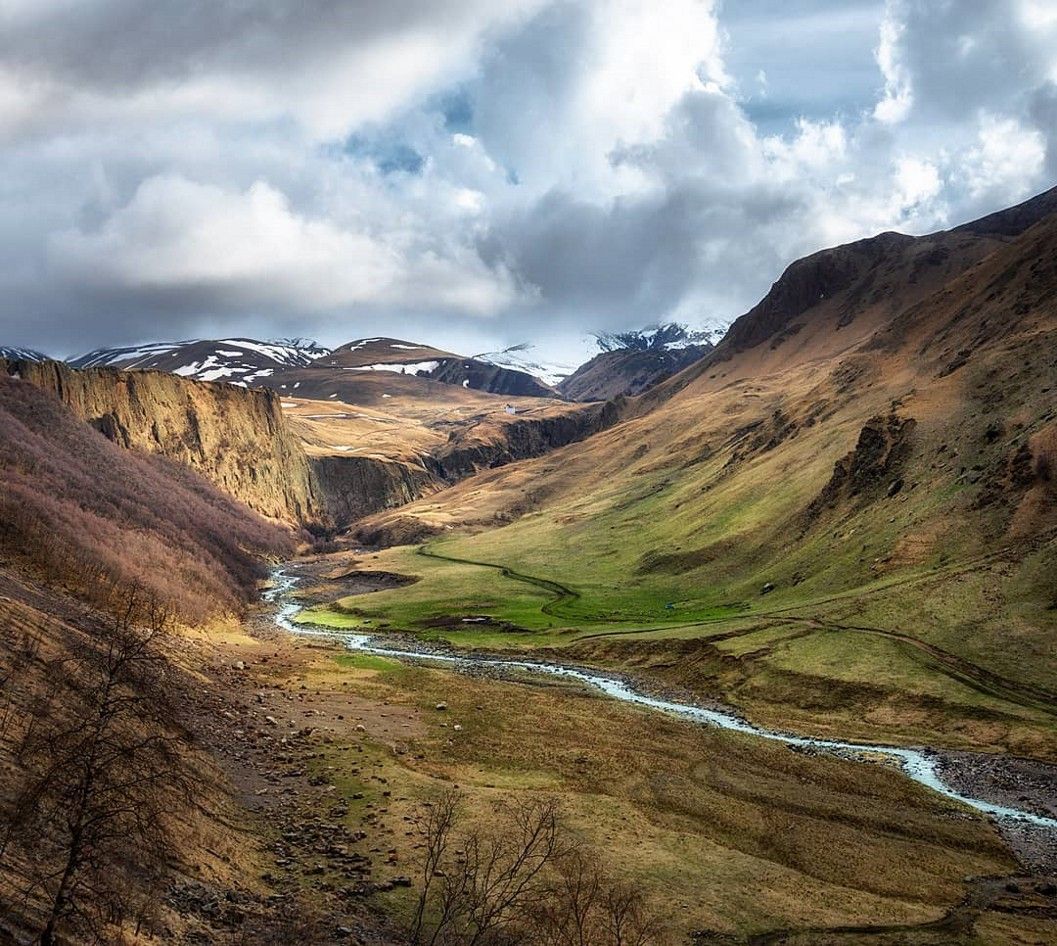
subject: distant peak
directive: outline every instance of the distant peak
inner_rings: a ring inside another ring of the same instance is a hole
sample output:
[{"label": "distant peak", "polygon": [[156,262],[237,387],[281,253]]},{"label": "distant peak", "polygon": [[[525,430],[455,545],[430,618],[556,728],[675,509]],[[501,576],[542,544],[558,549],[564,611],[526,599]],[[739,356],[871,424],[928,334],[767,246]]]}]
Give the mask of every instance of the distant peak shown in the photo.
[{"label": "distant peak", "polygon": [[47,356],[41,352],[34,349],[15,347],[0,346],[0,359],[15,361],[42,361],[47,360]]},{"label": "distant peak", "polygon": [[281,337],[267,340],[265,344],[285,347],[298,350],[315,357],[319,357],[329,353],[330,349],[322,345],[315,339],[297,336],[298,337]]},{"label": "distant peak", "polygon": [[683,349],[693,346],[710,346],[723,335],[723,329],[692,329],[684,323],[668,322],[647,326],[641,329],[622,332],[597,332],[592,334],[602,352],[625,350],[639,351]]}]

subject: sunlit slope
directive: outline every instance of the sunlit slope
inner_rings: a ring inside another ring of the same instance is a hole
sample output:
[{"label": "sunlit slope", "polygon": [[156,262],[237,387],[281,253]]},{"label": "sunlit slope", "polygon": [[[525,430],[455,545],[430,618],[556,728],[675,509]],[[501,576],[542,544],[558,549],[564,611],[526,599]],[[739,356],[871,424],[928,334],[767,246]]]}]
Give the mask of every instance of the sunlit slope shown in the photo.
[{"label": "sunlit slope", "polygon": [[[776,628],[757,637],[758,661],[733,652],[701,673],[750,690],[765,668],[772,678],[760,700],[787,689],[816,693],[843,674],[852,688],[877,682],[883,704],[886,686],[902,685],[906,667],[886,682],[877,667],[927,663],[926,682],[941,658],[874,632],[906,634],[1011,683],[1052,692],[1057,686],[1054,529],[1057,404],[1057,220],[1046,217],[1022,234],[956,232],[931,237],[924,265],[919,241],[896,242],[856,281],[804,310],[756,344],[746,328],[708,359],[644,398],[634,419],[543,458],[489,472],[367,524],[374,535],[434,532],[429,548],[446,556],[504,566],[520,574],[560,583],[571,592],[528,621],[522,603],[509,615],[499,603],[488,613],[552,635],[565,628],[574,636],[652,628],[648,636],[704,638],[763,621]],[[496,580],[494,570],[480,569],[475,576],[446,581],[426,572],[429,584],[414,586],[415,607],[405,611],[399,590],[370,605],[408,624],[466,612],[459,602]],[[933,693],[923,682],[920,697],[970,704],[1011,696],[983,692],[979,680],[960,681],[966,693]],[[793,621],[821,621],[829,630],[788,636]],[[399,551],[382,553],[412,570],[422,563]],[[884,288],[876,298],[861,289],[864,281]]]}]

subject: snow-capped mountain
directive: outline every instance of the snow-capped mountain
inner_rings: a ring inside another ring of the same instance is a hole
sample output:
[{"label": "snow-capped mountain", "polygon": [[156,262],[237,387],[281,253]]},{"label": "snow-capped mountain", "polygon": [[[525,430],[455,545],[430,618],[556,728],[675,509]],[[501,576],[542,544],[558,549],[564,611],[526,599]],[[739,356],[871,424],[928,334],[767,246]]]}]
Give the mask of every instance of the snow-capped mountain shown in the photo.
[{"label": "snow-capped mountain", "polygon": [[622,395],[637,395],[707,355],[724,333],[724,329],[693,330],[681,323],[661,323],[638,330],[613,333],[599,332],[594,335],[599,352],[565,379],[557,388],[562,396],[571,400],[603,400]]},{"label": "snow-capped mountain", "polygon": [[335,349],[329,356],[316,363],[320,367],[336,367],[348,371],[390,372],[497,394],[525,396],[554,397],[555,393],[549,383],[541,381],[541,377],[520,366],[502,364],[494,358],[479,355],[467,357],[423,344],[384,337],[357,340]]},{"label": "snow-capped mountain", "polygon": [[25,348],[0,346],[0,359],[12,361],[42,361],[46,360],[48,356],[36,350]]},{"label": "snow-capped mountain", "polygon": [[[597,333],[582,339],[582,347],[573,344],[565,361],[542,355],[538,347],[528,342],[467,357],[426,344],[385,337],[361,338],[330,350],[309,339],[298,338],[264,341],[236,338],[151,343],[137,346],[100,348],[69,360],[76,368],[109,367],[130,370],[160,370],[204,381],[221,381],[246,386],[264,386],[288,392],[295,386],[302,393],[319,386],[324,375],[338,377],[343,373],[397,374],[501,395],[547,397],[561,396],[573,400],[591,400],[638,393],[705,355],[723,330],[693,329],[681,323],[661,323],[634,331]],[[302,374],[311,367],[311,378]]]},{"label": "snow-capped mountain", "polygon": [[106,367],[141,370],[162,370],[204,381],[223,381],[246,385],[266,378],[281,369],[307,366],[317,359],[330,354],[328,349],[311,340],[299,338],[263,341],[241,338],[216,340],[194,340],[148,344],[140,346],[98,349],[70,360],[70,364],[77,368]]},{"label": "snow-capped mountain", "polygon": [[725,332],[725,328],[716,328],[696,330],[682,323],[670,322],[648,326],[642,329],[616,333],[600,332],[593,334],[599,349],[603,352],[626,350],[641,351],[678,350],[696,346],[715,345]]},{"label": "snow-capped mountain", "polygon": [[495,352],[487,352],[472,356],[477,360],[510,370],[523,372],[531,375],[548,385],[555,387],[578,368],[579,363],[561,363],[544,360],[532,354],[534,347],[531,343],[523,343]]}]

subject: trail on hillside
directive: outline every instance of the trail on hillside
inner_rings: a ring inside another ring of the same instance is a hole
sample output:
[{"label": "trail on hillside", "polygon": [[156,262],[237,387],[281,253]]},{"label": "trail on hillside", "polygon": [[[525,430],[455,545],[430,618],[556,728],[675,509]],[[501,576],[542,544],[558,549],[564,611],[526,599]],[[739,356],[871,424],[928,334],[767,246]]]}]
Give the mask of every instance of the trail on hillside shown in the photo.
[{"label": "trail on hillside", "polygon": [[541,606],[541,612],[552,617],[561,617],[556,609],[564,605],[580,599],[581,595],[574,590],[558,582],[518,572],[504,565],[479,561],[446,555],[435,551],[423,545],[417,549],[418,554],[438,560],[461,564],[466,564],[499,571],[505,577],[542,589],[554,595],[554,599]]},{"label": "trail on hillside", "polygon": [[[804,626],[823,632],[840,632],[871,635],[895,641],[914,649],[928,658],[928,665],[941,675],[983,694],[1057,718],[1057,692],[1008,678],[908,633],[861,625],[846,624],[818,617],[788,614],[792,610],[805,610],[805,605],[743,614],[742,619],[771,619],[781,623]],[[581,598],[580,593],[558,582],[519,572],[505,565],[446,555],[422,545],[418,549],[418,554],[438,560],[470,565],[498,571],[506,577],[552,593],[554,598],[541,606],[541,613],[561,619],[560,609]],[[577,640],[590,640],[632,634],[646,634],[714,625],[718,619],[646,628],[608,630],[582,636]],[[709,636],[708,642],[731,640],[757,630],[756,626]],[[980,565],[979,560],[949,567],[945,572],[972,570]],[[927,576],[913,576],[900,583],[917,582],[938,577],[932,574]],[[819,601],[823,603],[848,597],[848,593]],[[993,560],[997,552],[983,558]],[[736,616],[719,620],[738,620]],[[887,585],[885,591],[895,586]]]}]

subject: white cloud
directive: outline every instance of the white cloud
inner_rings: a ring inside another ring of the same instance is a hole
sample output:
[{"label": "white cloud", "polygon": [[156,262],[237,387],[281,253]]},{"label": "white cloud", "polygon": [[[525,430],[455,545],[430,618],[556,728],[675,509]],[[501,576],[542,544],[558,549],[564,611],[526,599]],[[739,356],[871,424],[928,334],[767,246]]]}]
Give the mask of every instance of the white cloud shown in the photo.
[{"label": "white cloud", "polygon": [[1024,23],[1030,28],[1036,30],[1046,30],[1057,26],[1057,7],[1049,0],[1019,0],[1019,13]]},{"label": "white cloud", "polygon": [[773,171],[785,179],[799,177],[806,172],[826,172],[843,161],[847,156],[848,142],[846,128],[839,122],[815,122],[801,117],[796,123],[797,133],[792,139],[773,136],[762,141],[762,150],[772,165]]},{"label": "white cloud", "polygon": [[240,121],[294,120],[316,138],[345,134],[359,123],[381,120],[424,91],[467,72],[483,35],[532,13],[546,0],[393,0],[387,3],[306,0],[259,5],[223,0],[188,7],[184,0],[99,0],[74,4],[64,0],[36,0],[3,7],[4,28],[0,36],[0,62],[7,61],[19,70],[26,86],[44,85],[50,92],[47,104],[54,120],[75,124],[107,114],[133,116],[159,110],[206,119]]},{"label": "white cloud", "polygon": [[[330,342],[368,333],[377,319],[482,350],[545,334],[557,337],[674,317],[725,322],[750,306],[794,256],[885,229],[923,232],[993,210],[1046,185],[1057,165],[1057,23],[1042,0],[979,0],[974,4],[820,0],[764,16],[757,7],[692,0],[424,0],[274,1],[266,6],[222,0],[188,9],[176,0],[40,0],[14,8],[7,0],[0,61],[0,340],[47,345],[49,337],[134,341],[156,332],[151,319],[167,319],[166,336],[209,331],[269,334],[317,332]],[[739,92],[727,69],[739,32],[725,33],[722,18],[737,13],[768,28],[765,61],[738,60]],[[849,99],[837,76],[854,79],[857,97]],[[850,29],[860,38],[855,55],[843,49]]]},{"label": "white cloud", "polygon": [[388,233],[388,241],[295,213],[284,195],[260,180],[243,192],[231,192],[176,176],[160,176],[144,180],[129,203],[108,217],[103,225],[94,231],[69,230],[55,235],[49,244],[54,268],[71,282],[111,291],[124,290],[148,296],[187,287],[206,292],[224,307],[285,305],[309,312],[361,305],[434,305],[486,315],[511,302],[511,288],[504,273],[490,273],[471,252],[441,257],[429,249],[421,250]]},{"label": "white cloud", "polygon": [[878,121],[888,124],[895,124],[906,118],[912,106],[913,98],[909,71],[901,59],[900,43],[904,36],[906,27],[899,15],[901,11],[898,3],[890,2],[880,26],[879,43],[875,54],[884,82],[884,94],[874,109],[874,116]]},{"label": "white cloud", "polygon": [[990,196],[1003,201],[1013,202],[1031,191],[1042,170],[1046,153],[1045,139],[1038,129],[1026,127],[1014,117],[1000,118],[988,112],[981,116],[977,144],[965,154],[964,169],[970,194],[974,197]]},{"label": "white cloud", "polygon": [[926,160],[912,157],[902,157],[896,162],[895,181],[899,203],[907,209],[938,196],[942,188],[942,181],[935,165]]}]

